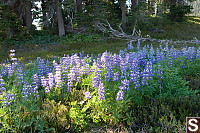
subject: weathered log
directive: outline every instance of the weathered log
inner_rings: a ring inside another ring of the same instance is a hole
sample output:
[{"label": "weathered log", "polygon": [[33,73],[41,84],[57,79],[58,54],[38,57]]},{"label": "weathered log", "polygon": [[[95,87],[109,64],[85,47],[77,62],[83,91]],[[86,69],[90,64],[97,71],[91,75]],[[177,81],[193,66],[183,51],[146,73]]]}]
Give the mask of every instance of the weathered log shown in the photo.
[{"label": "weathered log", "polygon": [[[99,22],[97,25],[98,29],[103,32],[103,34],[107,33],[109,34],[111,38],[126,40],[136,42],[139,40],[141,41],[145,41],[159,43],[163,44],[164,43],[171,43],[182,44],[191,43],[195,43],[198,41],[195,37],[193,40],[170,40],[166,39],[164,40],[158,39],[154,39],[149,36],[147,37],[143,37],[141,36],[141,32],[140,30],[136,31],[136,24],[135,24],[132,35],[129,35],[124,32],[121,27],[121,25],[117,26],[119,27],[119,30],[113,29],[110,23],[106,20],[103,20],[106,22],[104,23]],[[137,24],[137,21],[136,22]]]}]

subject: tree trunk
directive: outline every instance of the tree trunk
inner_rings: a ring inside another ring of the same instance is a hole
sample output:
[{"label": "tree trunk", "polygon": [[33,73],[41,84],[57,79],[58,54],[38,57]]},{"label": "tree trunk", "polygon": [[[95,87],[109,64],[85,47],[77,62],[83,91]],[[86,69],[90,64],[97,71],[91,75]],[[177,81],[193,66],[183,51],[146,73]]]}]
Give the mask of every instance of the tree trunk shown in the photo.
[{"label": "tree trunk", "polygon": [[57,3],[56,8],[56,14],[58,23],[59,35],[60,36],[64,35],[65,33],[64,22],[62,14],[62,8],[61,4],[59,0],[56,0],[56,5]]},{"label": "tree trunk", "polygon": [[101,4],[99,0],[94,0],[96,1],[91,1],[91,4],[93,4],[93,13],[92,13],[94,16],[94,27],[95,33],[98,29],[98,26],[97,26],[99,22],[100,13],[99,15],[100,11],[100,4]]},{"label": "tree trunk", "polygon": [[82,2],[84,1],[80,0],[76,0],[76,7],[78,12],[81,12],[83,9],[83,3]]},{"label": "tree trunk", "polygon": [[170,0],[170,5],[176,5],[176,2],[178,1],[174,0]]},{"label": "tree trunk", "polygon": [[127,8],[126,5],[126,1],[121,1],[120,3],[120,7],[122,11],[122,28],[124,28],[125,30],[126,26],[127,19],[126,12]]},{"label": "tree trunk", "polygon": [[131,0],[132,6],[131,4],[131,8],[133,11],[138,4],[138,0]]},{"label": "tree trunk", "polygon": [[28,31],[30,31],[32,26],[32,13],[31,9],[32,9],[31,5],[31,1],[27,0],[25,2],[26,13],[25,11],[25,20],[26,26]]}]

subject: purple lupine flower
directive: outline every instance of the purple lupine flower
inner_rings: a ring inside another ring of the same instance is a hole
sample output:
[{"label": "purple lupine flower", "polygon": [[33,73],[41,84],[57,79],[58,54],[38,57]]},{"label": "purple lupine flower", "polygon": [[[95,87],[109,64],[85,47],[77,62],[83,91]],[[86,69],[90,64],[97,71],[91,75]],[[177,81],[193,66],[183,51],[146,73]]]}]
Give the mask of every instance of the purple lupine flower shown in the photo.
[{"label": "purple lupine flower", "polygon": [[10,60],[16,62],[13,64],[16,64],[17,58],[14,58],[15,54],[15,50],[10,50],[10,55],[9,53],[10,59]]},{"label": "purple lupine flower", "polygon": [[160,50],[164,49],[162,47],[162,45],[159,45]]},{"label": "purple lupine flower", "polygon": [[117,92],[117,96],[116,100],[123,100],[124,98],[124,91],[120,89],[118,93]]},{"label": "purple lupine flower", "polygon": [[169,58],[168,66],[171,67],[173,66],[173,60]]},{"label": "purple lupine flower", "polygon": [[29,85],[30,84],[26,81],[25,81],[23,86],[22,93],[20,93],[24,96],[21,98],[25,99],[23,98],[28,98],[29,96],[30,94],[31,96],[31,91]]},{"label": "purple lupine flower", "polygon": [[163,51],[161,51],[160,54],[161,61],[164,61],[165,59],[165,57]]},{"label": "purple lupine flower", "polygon": [[18,84],[20,84],[20,80],[22,83],[24,79],[24,76],[23,67],[18,64],[17,67],[17,74]]},{"label": "purple lupine flower", "polygon": [[59,65],[56,66],[55,78],[55,82],[57,87],[61,87],[62,83],[61,74],[61,66]]},{"label": "purple lupine flower", "polygon": [[139,64],[139,62],[137,58],[134,58],[130,66],[130,70],[132,70],[133,72],[133,70],[137,71],[139,68],[138,64],[139,66],[138,62]]},{"label": "purple lupine flower", "polygon": [[135,84],[135,89],[139,89],[140,85],[140,74],[139,70],[134,70],[136,71],[130,71],[130,78],[131,76],[130,81],[134,82],[132,83]]},{"label": "purple lupine flower", "polygon": [[76,54],[75,54],[71,56],[71,64],[73,68],[76,64],[80,64],[80,59],[78,55]]},{"label": "purple lupine flower", "polygon": [[133,50],[134,48],[132,44],[132,41],[130,41],[130,43],[128,45],[128,50]]},{"label": "purple lupine flower", "polygon": [[92,78],[92,87],[95,88],[99,87],[99,85],[101,82],[102,81],[100,73],[102,72],[102,70],[98,70],[97,68],[95,75],[96,76]]},{"label": "purple lupine flower", "polygon": [[46,75],[48,75],[49,72],[50,74],[52,67],[48,64],[51,62],[47,59],[46,61],[45,70]]},{"label": "purple lupine flower", "polygon": [[152,43],[151,45],[150,52],[148,56],[149,60],[153,62],[154,64],[156,60],[155,59],[155,55],[154,57],[155,54],[154,49]]},{"label": "purple lupine flower", "polygon": [[70,79],[69,79],[67,83],[67,92],[71,92],[72,91],[73,83]]},{"label": "purple lupine flower", "polygon": [[3,80],[1,76],[0,77],[0,91],[1,93],[0,94],[3,94],[5,91],[6,90],[4,86],[5,86],[4,80]]},{"label": "purple lupine flower", "polygon": [[108,58],[109,58],[108,56],[108,52],[107,51],[103,53],[101,57],[101,62],[104,63],[108,62]]},{"label": "purple lupine flower", "polygon": [[159,48],[157,48],[156,53],[156,60],[158,63],[162,60],[161,57]]},{"label": "purple lupine flower", "polygon": [[[72,81],[76,81],[77,69],[74,67],[73,66],[70,70],[70,73],[68,75],[68,80],[70,78]],[[69,77],[69,76],[70,76],[71,77]]]},{"label": "purple lupine flower", "polygon": [[54,77],[53,73],[48,73],[48,85],[50,89],[54,87],[55,86]]},{"label": "purple lupine flower", "polygon": [[149,44],[147,44],[147,49],[149,49]]},{"label": "purple lupine flower", "polygon": [[121,81],[121,82],[124,87],[124,89],[129,90],[130,88],[129,87],[130,83],[129,80],[125,79]]},{"label": "purple lupine flower", "polygon": [[197,51],[196,58],[199,59],[200,59],[200,46],[199,49]]},{"label": "purple lupine flower", "polygon": [[14,49],[9,51],[12,53],[16,52],[15,51]]},{"label": "purple lupine flower", "polygon": [[150,74],[150,78],[151,80],[154,75],[153,73],[155,73],[153,70],[153,65],[151,61],[149,62],[147,62],[147,66],[149,70]]},{"label": "purple lupine flower", "polygon": [[72,90],[73,85],[73,81],[76,81],[76,71],[75,67],[73,67],[70,69],[70,73],[68,73],[68,77],[67,86],[68,92],[71,92]]},{"label": "purple lupine flower", "polygon": [[37,74],[38,73],[34,74],[32,78],[33,78],[33,80],[32,85],[37,86],[39,83],[39,79]]},{"label": "purple lupine flower", "polygon": [[99,82],[98,81],[98,77],[96,76],[94,77],[92,77],[92,86],[93,88],[97,87]]},{"label": "purple lupine flower", "polygon": [[115,74],[114,72],[113,81],[118,81],[119,79],[119,72],[118,70]]},{"label": "purple lupine flower", "polygon": [[40,83],[39,80],[37,73],[33,75],[33,79],[32,86],[29,87],[31,88],[33,95],[34,93],[34,97],[35,95],[38,99],[39,96],[38,93],[38,87]]},{"label": "purple lupine flower", "polygon": [[195,57],[196,52],[195,47],[189,47],[187,51],[187,59],[190,59],[190,61],[193,61]]},{"label": "purple lupine flower", "polygon": [[98,87],[98,91],[99,99],[100,101],[105,99],[105,91],[104,84],[102,83],[100,83]]},{"label": "purple lupine flower", "polygon": [[91,99],[92,97],[90,92],[88,88],[88,91],[82,93],[85,95],[85,98]]},{"label": "purple lupine flower", "polygon": [[161,65],[159,63],[158,68],[158,72],[157,70],[158,76],[161,80],[162,79],[164,78],[163,75],[163,73],[161,69]]},{"label": "purple lupine flower", "polygon": [[165,45],[165,51],[167,59],[169,56],[169,51],[168,44]]},{"label": "purple lupine flower", "polygon": [[12,58],[9,60],[13,61],[17,61],[17,58]]},{"label": "purple lupine flower", "polygon": [[196,37],[196,44],[199,45],[199,41]]},{"label": "purple lupine flower", "polygon": [[9,64],[11,63],[7,64],[6,68],[8,73],[8,78],[12,76],[13,72],[13,70],[11,64]]},{"label": "purple lupine flower", "polygon": [[81,69],[79,68],[77,68],[78,73],[77,74],[77,82],[81,83],[81,74],[79,70]]},{"label": "purple lupine flower", "polygon": [[50,92],[50,88],[51,87],[47,86],[45,88],[45,93],[49,93]]},{"label": "purple lupine flower", "polygon": [[44,76],[45,70],[45,59],[42,59],[38,58],[38,77]]},{"label": "purple lupine flower", "polygon": [[11,103],[13,100],[14,102],[15,96],[14,98],[15,95],[9,92],[7,92],[6,95],[4,95],[5,100],[4,98],[3,103],[5,107],[12,104]]},{"label": "purple lupine flower", "polygon": [[120,67],[121,71],[121,79],[125,79],[126,78],[126,74],[128,67],[127,68],[127,63],[123,61],[120,62],[121,68]]},{"label": "purple lupine flower", "polygon": [[144,84],[148,85],[148,83],[146,81],[153,78],[151,77],[154,76],[153,73],[152,66],[152,62],[147,62],[146,68],[144,70],[141,74],[142,74],[142,85],[146,85]]},{"label": "purple lupine flower", "polygon": [[182,65],[180,66],[181,68],[185,68],[185,67],[186,62],[184,61],[186,60],[182,61]]},{"label": "purple lupine flower", "polygon": [[119,55],[114,54],[113,58],[113,62],[116,69],[120,67],[120,60]]},{"label": "purple lupine flower", "polygon": [[89,75],[90,71],[90,65],[88,64],[86,64],[86,74]]},{"label": "purple lupine flower", "polygon": [[46,87],[48,85],[48,81],[43,75],[41,78],[41,85],[42,87]]},{"label": "purple lupine flower", "polygon": [[112,76],[113,78],[113,69],[110,63],[107,63],[105,64],[107,72],[105,75],[105,81],[108,81],[109,82],[111,78]]},{"label": "purple lupine flower", "polygon": [[122,50],[119,51],[119,56],[124,57],[125,52]]},{"label": "purple lupine flower", "polygon": [[139,52],[140,48],[140,40],[138,40],[137,49]]},{"label": "purple lupine flower", "polygon": [[139,63],[139,65],[143,67],[144,68],[146,64],[146,53],[143,52],[143,51],[139,51],[141,52],[138,52],[138,58],[137,56]]},{"label": "purple lupine flower", "polygon": [[9,56],[14,57],[15,55],[15,53],[10,53]]}]

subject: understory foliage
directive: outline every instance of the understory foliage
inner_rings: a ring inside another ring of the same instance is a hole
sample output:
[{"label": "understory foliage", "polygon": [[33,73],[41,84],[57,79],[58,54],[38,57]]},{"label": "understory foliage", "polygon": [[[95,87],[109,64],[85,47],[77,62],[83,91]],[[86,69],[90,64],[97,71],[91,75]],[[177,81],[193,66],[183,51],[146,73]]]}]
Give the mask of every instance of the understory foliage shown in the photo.
[{"label": "understory foliage", "polygon": [[[106,27],[111,26],[115,29],[127,33],[131,33],[135,30],[135,36],[141,36],[141,33],[137,34],[136,35],[136,31],[155,31],[156,27],[157,31],[163,32],[160,26],[172,21],[181,22],[186,20],[185,14],[191,13],[191,7],[187,3],[182,0],[178,0],[174,1],[170,0],[106,0],[62,0],[44,0],[40,1],[28,0],[0,0],[0,40],[9,39],[23,40],[29,37],[31,38],[30,34],[36,30],[43,30],[47,31],[51,35],[58,35],[61,37],[70,33],[75,35],[81,33],[89,35],[94,34],[105,35],[111,37],[109,30],[105,29],[101,30],[101,24]],[[108,21],[110,25],[107,25],[106,21]],[[189,0],[191,2],[195,0]],[[143,36],[147,36],[144,33]]]},{"label": "understory foliage", "polygon": [[10,38],[16,38],[21,39],[29,36],[29,35],[26,30],[26,27],[22,26],[22,22],[18,19],[18,16],[14,13],[12,12],[14,12],[8,5],[0,3],[0,30],[1,28],[0,33],[0,40],[2,40]]},{"label": "understory foliage", "polygon": [[128,49],[120,50],[119,54],[108,52],[100,53],[96,58],[92,55],[86,55],[82,52],[58,58],[54,56],[48,59],[41,59],[39,56],[36,61],[31,61],[27,64],[20,63],[15,56],[15,50],[10,50],[10,59],[1,62],[0,69],[0,103],[1,107],[0,114],[0,131],[17,132],[75,132],[92,131],[99,127],[104,127],[99,129],[106,130],[106,127],[123,131],[144,132],[150,131],[153,132],[185,132],[185,122],[186,116],[198,116],[199,112],[199,105],[200,99],[198,82],[199,84],[200,66],[200,48],[190,47],[185,47],[181,49],[176,49],[172,46],[169,48],[167,44],[156,49],[151,45],[146,45],[142,48],[139,40],[135,49],[131,41],[128,45]]},{"label": "understory foliage", "polygon": [[192,6],[186,5],[171,5],[169,9],[170,10],[168,16],[170,20],[174,21],[181,22],[185,21],[186,17],[185,15],[191,13],[192,8],[193,10]]}]

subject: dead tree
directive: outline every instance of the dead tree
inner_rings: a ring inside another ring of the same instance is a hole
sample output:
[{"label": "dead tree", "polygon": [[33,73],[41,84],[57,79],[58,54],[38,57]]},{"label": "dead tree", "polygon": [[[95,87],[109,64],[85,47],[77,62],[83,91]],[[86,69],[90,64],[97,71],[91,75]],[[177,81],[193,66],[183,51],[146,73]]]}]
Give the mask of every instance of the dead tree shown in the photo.
[{"label": "dead tree", "polygon": [[181,44],[192,43],[196,43],[196,40],[198,39],[194,38],[193,40],[185,41],[187,40],[177,40],[179,41],[168,40],[154,39],[149,36],[147,37],[142,37],[141,32],[140,30],[136,30],[136,25],[137,21],[136,20],[135,25],[134,27],[131,35],[126,34],[122,29],[121,27],[121,23],[118,27],[119,29],[117,30],[112,27],[110,23],[106,20],[104,20],[104,23],[100,22],[97,25],[99,30],[103,32],[104,35],[105,33],[109,34],[110,38],[119,39],[136,42],[139,40],[142,41],[154,42],[163,44],[164,43],[172,43]]}]

